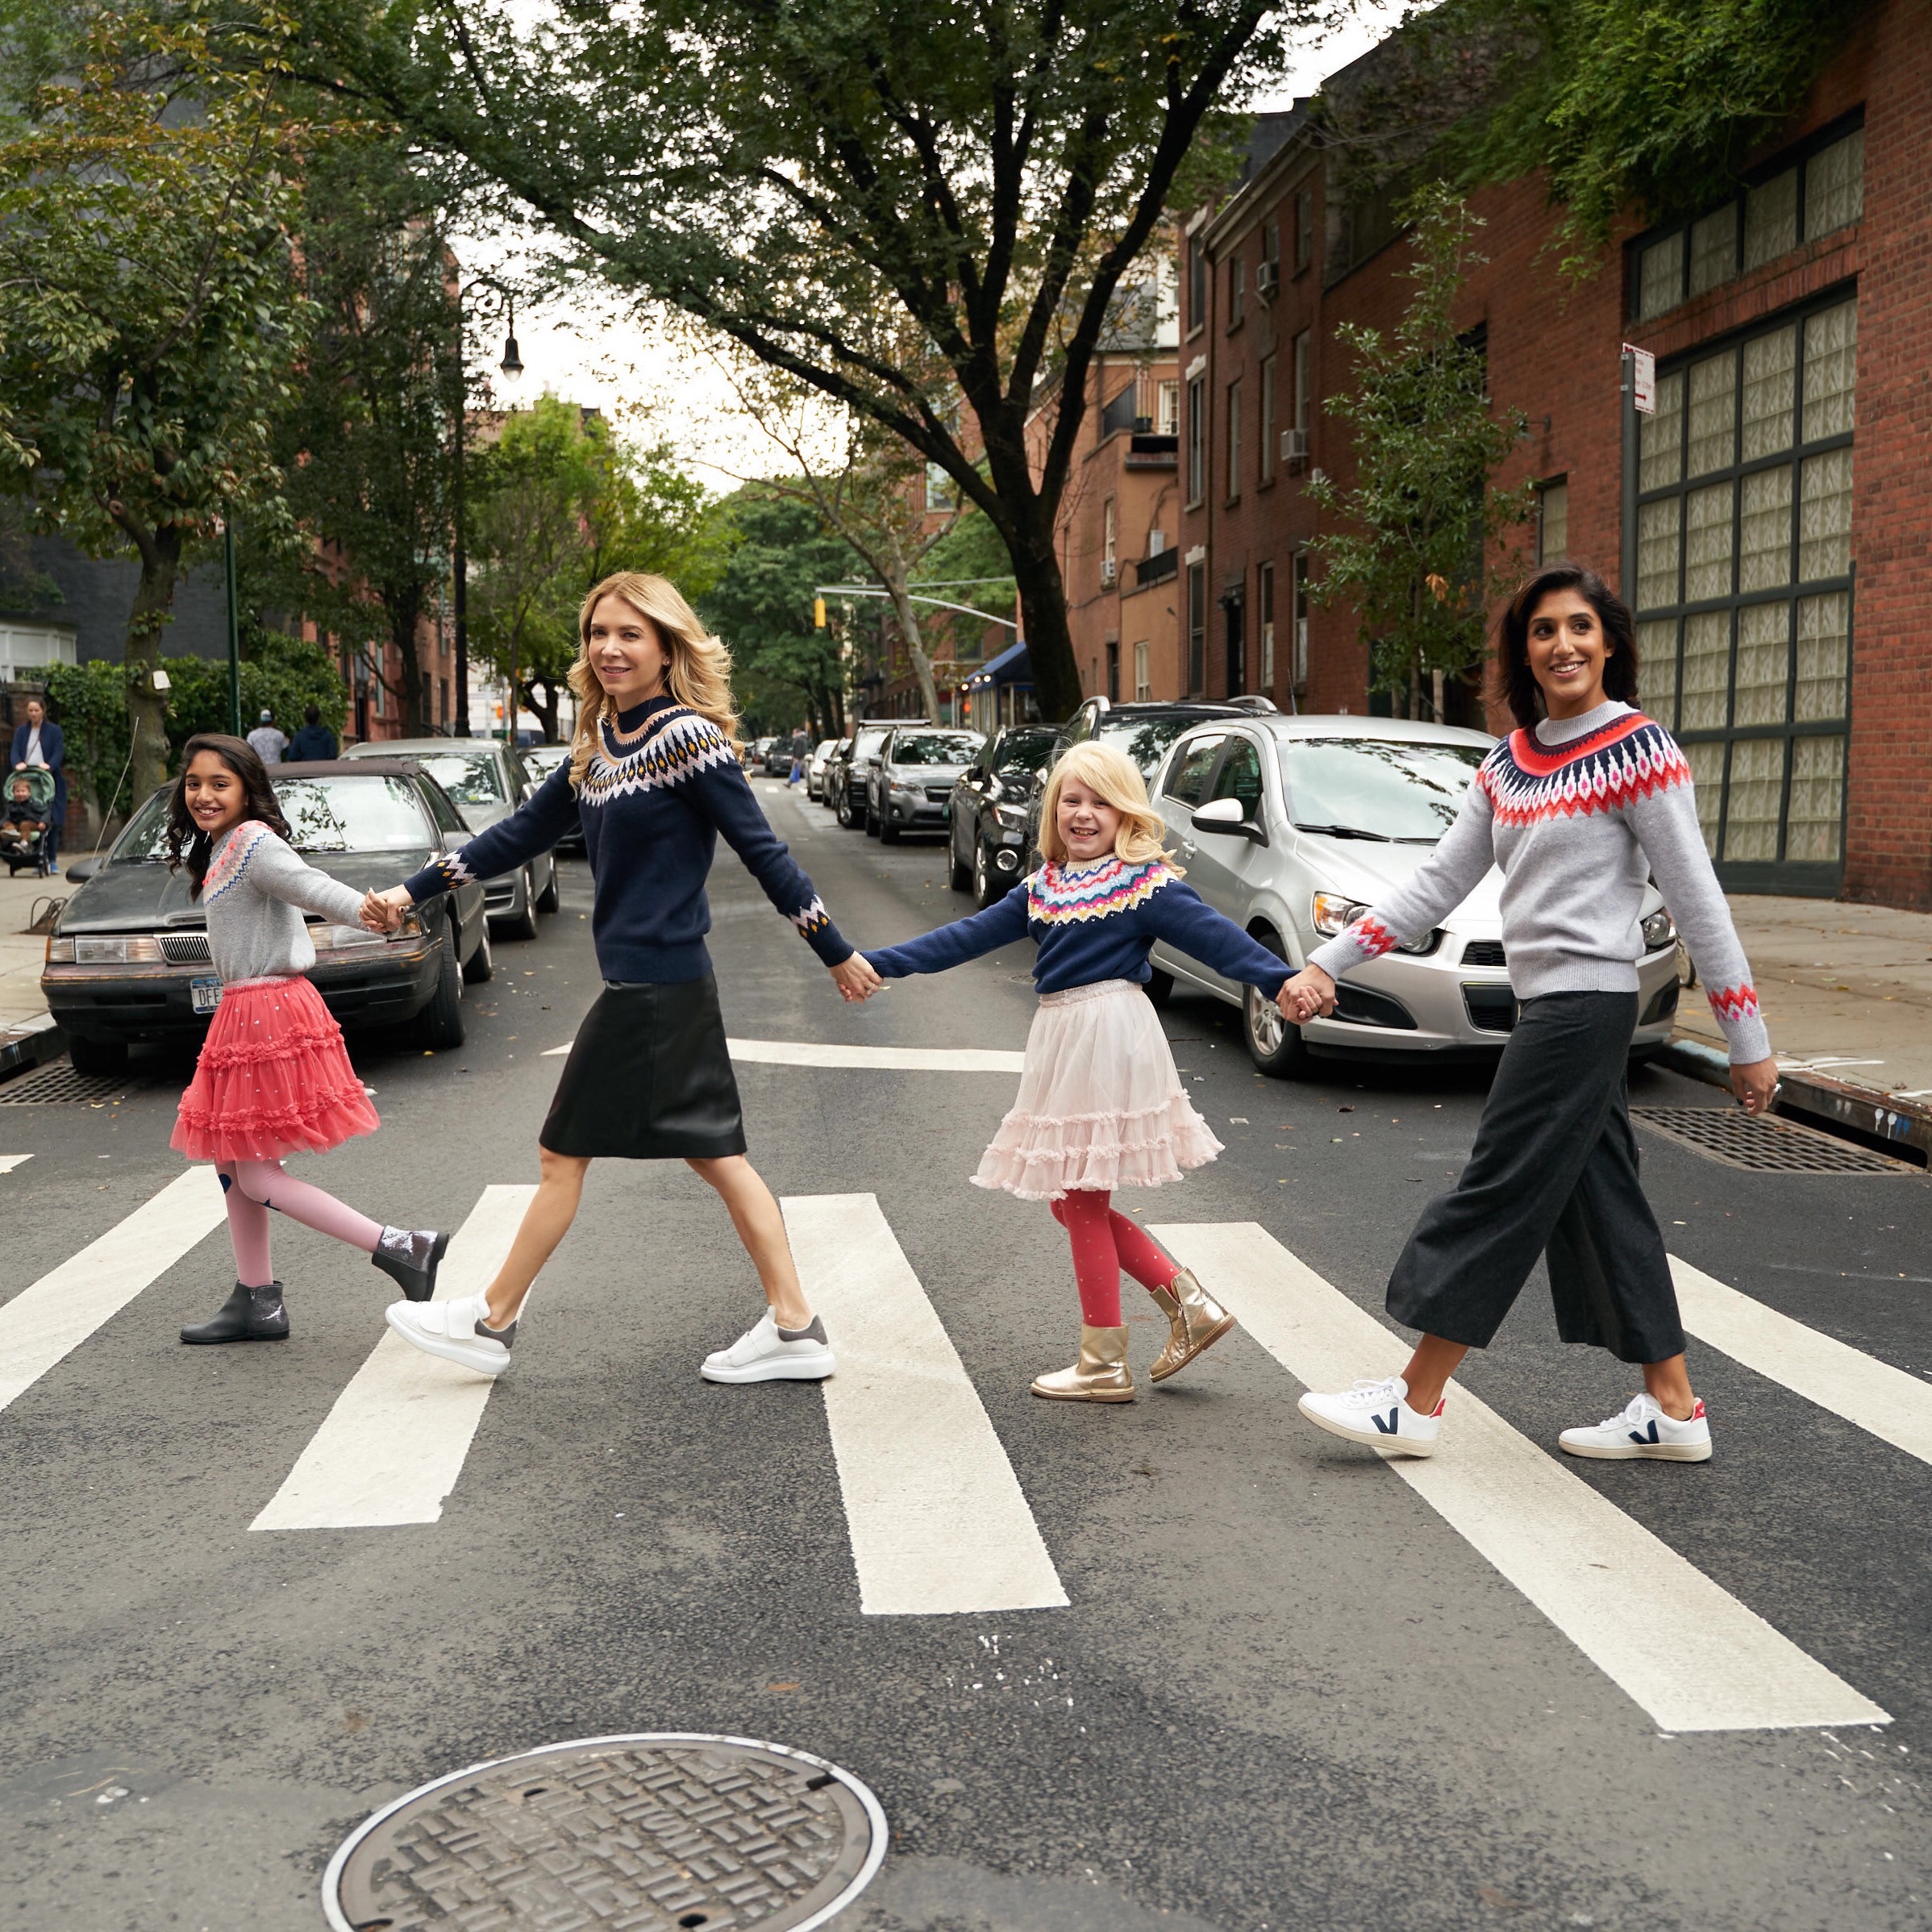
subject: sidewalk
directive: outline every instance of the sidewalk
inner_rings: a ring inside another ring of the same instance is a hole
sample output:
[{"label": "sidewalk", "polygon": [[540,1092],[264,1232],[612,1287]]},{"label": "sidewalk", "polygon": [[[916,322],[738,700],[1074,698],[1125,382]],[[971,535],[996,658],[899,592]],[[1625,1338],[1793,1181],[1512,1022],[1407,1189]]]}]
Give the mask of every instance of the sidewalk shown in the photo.
[{"label": "sidewalk", "polygon": [[0,1078],[43,1063],[60,1044],[61,1036],[56,1032],[39,1037],[52,1026],[40,985],[46,943],[46,935],[27,931],[36,901],[64,897],[73,889],[64,875],[67,859],[85,855],[62,855],[63,876],[44,878],[24,872],[14,877],[0,868]]}]

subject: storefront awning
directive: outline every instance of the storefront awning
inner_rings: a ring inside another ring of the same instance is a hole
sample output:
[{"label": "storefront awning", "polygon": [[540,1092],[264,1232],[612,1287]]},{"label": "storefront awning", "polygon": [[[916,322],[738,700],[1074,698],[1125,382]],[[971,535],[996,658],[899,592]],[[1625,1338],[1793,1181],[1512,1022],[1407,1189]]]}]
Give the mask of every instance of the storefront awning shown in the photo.
[{"label": "storefront awning", "polygon": [[994,658],[988,661],[965,681],[965,688],[970,690],[1003,685],[1021,685],[1031,686],[1032,677],[1026,645],[1023,640],[1017,642]]}]

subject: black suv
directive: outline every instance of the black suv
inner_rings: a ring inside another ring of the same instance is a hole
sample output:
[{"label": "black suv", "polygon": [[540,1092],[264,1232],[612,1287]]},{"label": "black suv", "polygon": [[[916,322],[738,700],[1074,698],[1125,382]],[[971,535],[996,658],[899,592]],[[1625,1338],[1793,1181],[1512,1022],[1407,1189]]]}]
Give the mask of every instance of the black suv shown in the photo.
[{"label": "black suv", "polygon": [[1244,696],[1230,702],[1181,702],[1113,703],[1103,697],[1089,697],[1060,728],[1029,803],[1026,850],[1038,858],[1039,814],[1046,776],[1072,745],[1095,739],[1125,752],[1149,781],[1174,739],[1192,726],[1212,718],[1275,712],[1277,708],[1264,697]]},{"label": "black suv", "polygon": [[989,740],[951,792],[950,884],[955,891],[971,890],[976,906],[983,909],[1018,881],[1027,847],[1030,802],[1039,775],[1053,752],[1060,727],[1047,722],[1004,727]]},{"label": "black suv", "polygon": [[839,825],[850,830],[864,825],[868,831],[876,831],[869,820],[868,789],[870,779],[886,739],[900,720],[860,722],[828,763],[822,788],[824,802],[834,809]]}]

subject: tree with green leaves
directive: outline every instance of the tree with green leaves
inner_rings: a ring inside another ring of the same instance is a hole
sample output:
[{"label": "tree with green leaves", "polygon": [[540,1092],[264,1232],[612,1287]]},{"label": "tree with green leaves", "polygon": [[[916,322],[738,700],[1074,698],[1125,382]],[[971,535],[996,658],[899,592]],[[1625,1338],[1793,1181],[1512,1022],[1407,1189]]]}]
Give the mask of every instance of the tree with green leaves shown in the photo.
[{"label": "tree with green leaves", "polygon": [[962,10],[874,0],[669,0],[645,10],[570,6],[547,12],[541,32],[481,0],[393,10],[364,0],[301,0],[310,71],[483,174],[560,241],[571,264],[684,314],[884,429],[947,474],[1001,533],[1014,572],[1042,705],[1068,713],[1081,694],[1055,539],[1090,391],[1094,356],[1116,302],[1139,276],[1202,121],[1279,69],[1287,34],[1338,12],[1333,0],[1065,0],[1050,7],[1007,0]]},{"label": "tree with green leaves", "polygon": [[1442,716],[1444,686],[1483,661],[1489,604],[1506,581],[1507,535],[1533,513],[1533,487],[1497,488],[1493,474],[1528,432],[1522,412],[1492,405],[1484,350],[1457,331],[1453,306],[1477,256],[1472,245],[1480,223],[1461,198],[1439,182],[1418,190],[1405,206],[1414,295],[1393,332],[1344,323],[1337,334],[1355,355],[1352,389],[1325,399],[1324,409],[1354,425],[1355,482],[1346,489],[1325,477],[1310,483],[1308,493],[1342,526],[1318,535],[1310,546],[1322,568],[1310,589],[1318,602],[1351,604],[1371,647],[1370,688],[1396,695],[1409,717]]},{"label": "tree with green leaves", "polygon": [[[232,514],[264,515],[274,506],[281,481],[269,427],[286,400],[308,317],[289,249],[301,152],[284,102],[284,76],[273,52],[285,23],[246,0],[219,15],[192,8],[147,19],[109,13],[71,16],[41,19],[40,66],[71,66],[71,77],[47,80],[0,118],[0,485],[32,497],[41,521],[96,556],[132,552],[141,567],[126,639],[126,703],[136,795],[160,785],[166,771],[165,698],[153,685],[181,568]],[[247,28],[254,52],[247,66],[226,73],[223,35]]]}]

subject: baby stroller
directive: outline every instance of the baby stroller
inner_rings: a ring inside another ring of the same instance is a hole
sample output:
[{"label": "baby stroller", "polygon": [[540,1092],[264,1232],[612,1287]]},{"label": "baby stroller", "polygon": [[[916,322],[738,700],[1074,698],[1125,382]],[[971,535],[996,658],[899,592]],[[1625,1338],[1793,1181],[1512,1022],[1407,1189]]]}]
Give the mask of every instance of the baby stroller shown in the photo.
[{"label": "baby stroller", "polygon": [[[0,856],[4,856],[10,877],[27,869],[44,877],[48,872],[46,827],[53,818],[56,781],[53,773],[44,767],[27,767],[5,775],[0,781]],[[16,783],[24,777],[34,814],[43,829],[25,835],[11,821],[19,802],[15,796]]]}]

